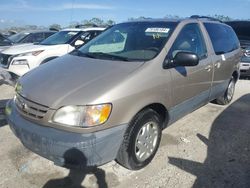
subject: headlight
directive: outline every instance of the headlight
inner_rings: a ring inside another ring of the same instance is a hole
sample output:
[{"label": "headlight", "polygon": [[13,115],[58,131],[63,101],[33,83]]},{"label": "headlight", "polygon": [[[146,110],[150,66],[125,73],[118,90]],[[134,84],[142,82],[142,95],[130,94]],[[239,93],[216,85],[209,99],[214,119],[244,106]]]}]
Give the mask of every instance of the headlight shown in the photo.
[{"label": "headlight", "polygon": [[14,60],[12,63],[12,65],[28,65],[28,61],[24,59],[20,59],[18,60]]},{"label": "headlight", "polygon": [[61,124],[68,126],[87,127],[90,127],[103,124],[107,121],[111,112],[112,106],[111,104],[99,104],[101,105],[81,106],[66,106],[61,108],[56,111],[52,119],[53,122]]},{"label": "headlight", "polygon": [[8,101],[5,108],[5,115],[7,115],[7,116],[11,115],[12,111],[11,106],[8,104],[11,102]]},{"label": "headlight", "polygon": [[19,83],[21,82],[17,82],[15,86],[15,89],[16,93],[21,93],[21,92],[23,88],[21,84]]},{"label": "headlight", "polygon": [[16,57],[29,56],[36,56],[43,52],[45,50],[37,50],[39,51],[34,51],[20,54],[14,56]]}]

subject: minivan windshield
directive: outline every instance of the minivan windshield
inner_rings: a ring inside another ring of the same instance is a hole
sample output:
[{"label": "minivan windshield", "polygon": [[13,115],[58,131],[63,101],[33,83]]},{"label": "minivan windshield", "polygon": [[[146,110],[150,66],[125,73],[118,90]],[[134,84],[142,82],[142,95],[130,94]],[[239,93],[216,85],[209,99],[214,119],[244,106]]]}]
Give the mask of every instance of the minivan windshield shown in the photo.
[{"label": "minivan windshield", "polygon": [[52,45],[65,44],[69,42],[74,37],[80,32],[78,31],[61,31],[59,32],[58,32],[52,35],[46,39],[41,42],[40,44],[43,45]]},{"label": "minivan windshield", "polygon": [[100,59],[118,60],[125,61],[144,61],[152,59],[158,55],[163,48],[170,36],[173,31],[178,23],[177,22],[155,21],[146,21],[142,22],[133,22],[123,23],[115,25],[95,38],[85,45],[70,54],[81,56]]},{"label": "minivan windshield", "polygon": [[15,43],[18,43],[28,35],[31,33],[26,32],[22,32],[20,33],[19,33],[12,35],[9,37],[7,38],[9,39]]}]

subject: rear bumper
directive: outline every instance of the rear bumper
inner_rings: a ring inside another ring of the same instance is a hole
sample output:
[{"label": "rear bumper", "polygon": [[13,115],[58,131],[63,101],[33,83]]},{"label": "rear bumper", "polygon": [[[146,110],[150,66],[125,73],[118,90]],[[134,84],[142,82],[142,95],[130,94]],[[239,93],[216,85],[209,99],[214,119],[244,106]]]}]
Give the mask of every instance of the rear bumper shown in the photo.
[{"label": "rear bumper", "polygon": [[250,70],[241,70],[240,73],[241,76],[250,76]]},{"label": "rear bumper", "polygon": [[250,76],[250,63],[248,62],[241,62],[240,65],[240,75],[243,76]]},{"label": "rear bumper", "polygon": [[122,142],[123,138],[127,125],[127,124],[122,125],[102,131],[91,133],[82,134],[78,133],[69,132],[39,125],[29,121],[23,118],[17,111],[15,106],[11,100],[7,105],[11,110],[11,114],[7,116],[7,119],[11,129],[23,144],[26,147],[32,151],[52,161],[57,165],[62,166],[69,168],[82,168],[102,165],[116,158],[116,156]]}]

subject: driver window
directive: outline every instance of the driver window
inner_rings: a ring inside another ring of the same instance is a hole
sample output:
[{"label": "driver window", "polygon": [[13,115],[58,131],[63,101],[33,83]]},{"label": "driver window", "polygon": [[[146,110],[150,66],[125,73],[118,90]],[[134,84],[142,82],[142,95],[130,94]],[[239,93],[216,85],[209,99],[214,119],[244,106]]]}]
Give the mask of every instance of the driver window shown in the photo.
[{"label": "driver window", "polygon": [[207,56],[207,51],[203,36],[198,24],[196,23],[192,23],[184,26],[183,28],[176,39],[170,51],[169,56],[171,59],[174,58],[177,53],[182,51],[187,52],[191,52],[197,54],[200,60],[206,58]]}]

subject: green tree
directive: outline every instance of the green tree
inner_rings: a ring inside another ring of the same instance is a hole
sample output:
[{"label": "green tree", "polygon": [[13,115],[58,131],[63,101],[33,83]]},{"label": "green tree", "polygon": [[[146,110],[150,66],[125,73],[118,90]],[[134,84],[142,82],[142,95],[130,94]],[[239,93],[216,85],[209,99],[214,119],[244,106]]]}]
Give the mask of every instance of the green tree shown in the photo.
[{"label": "green tree", "polygon": [[104,24],[110,26],[115,24],[115,21],[114,21],[110,19],[108,20],[106,20],[108,21]]},{"label": "green tree", "polygon": [[169,15],[164,16],[164,18],[171,19],[180,19],[183,18],[177,15],[173,15],[167,14]]},{"label": "green tree", "polygon": [[100,26],[104,24],[104,21],[102,19],[98,18],[96,18],[96,17],[91,19],[88,21],[92,24],[94,24]]},{"label": "green tree", "polygon": [[78,25],[80,24],[80,23],[76,21],[71,21],[73,22],[69,22],[71,23],[67,26],[70,28],[74,28]]},{"label": "green tree", "polygon": [[139,16],[140,17],[135,18],[137,17],[132,17],[128,18],[128,21],[138,20],[151,19],[153,18],[149,17]]},{"label": "green tree", "polygon": [[216,14],[211,16],[211,17],[218,19],[222,21],[229,21],[233,20],[231,17],[223,15],[219,15]]},{"label": "green tree", "polygon": [[61,25],[57,24],[53,24],[48,27],[51,29],[61,30]]},{"label": "green tree", "polygon": [[92,18],[89,20],[85,20],[81,21],[81,24],[86,26],[89,27],[87,26],[92,26],[93,24],[99,26],[108,26],[116,24],[114,23],[116,22],[110,19],[105,22],[105,21],[99,18]]},{"label": "green tree", "polygon": [[27,25],[26,24],[25,29],[30,30],[37,30],[38,26],[36,25]]}]

